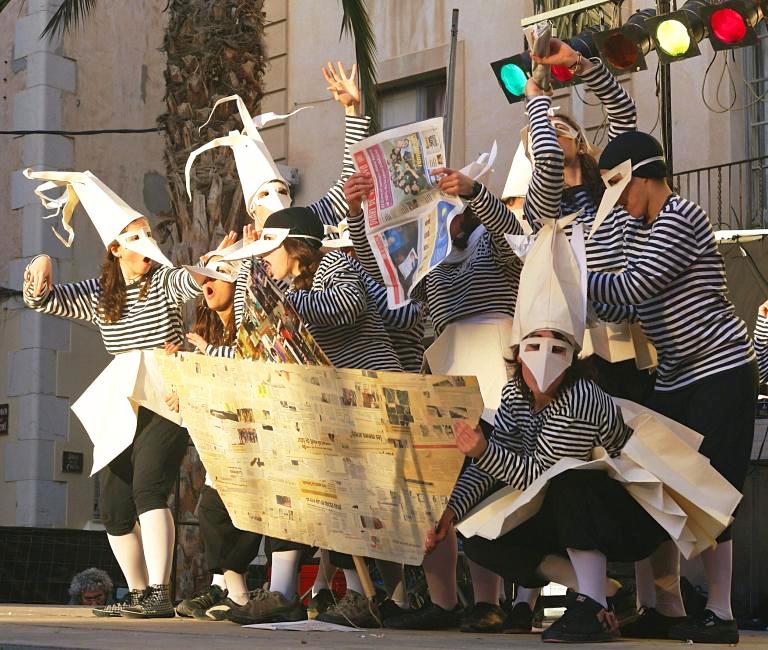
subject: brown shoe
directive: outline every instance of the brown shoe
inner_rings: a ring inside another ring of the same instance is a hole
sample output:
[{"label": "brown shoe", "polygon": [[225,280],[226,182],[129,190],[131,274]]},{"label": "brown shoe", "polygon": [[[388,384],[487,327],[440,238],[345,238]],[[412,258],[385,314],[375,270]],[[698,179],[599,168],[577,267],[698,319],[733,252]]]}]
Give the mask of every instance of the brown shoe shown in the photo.
[{"label": "brown shoe", "polygon": [[297,597],[290,601],[281,593],[260,589],[255,592],[253,597],[243,606],[230,610],[229,620],[240,625],[246,625],[263,623],[288,622],[303,620],[307,620],[307,612]]},{"label": "brown shoe", "polygon": [[461,623],[460,631],[468,633],[497,633],[502,631],[505,618],[504,611],[497,605],[485,602],[478,602],[466,613]]}]

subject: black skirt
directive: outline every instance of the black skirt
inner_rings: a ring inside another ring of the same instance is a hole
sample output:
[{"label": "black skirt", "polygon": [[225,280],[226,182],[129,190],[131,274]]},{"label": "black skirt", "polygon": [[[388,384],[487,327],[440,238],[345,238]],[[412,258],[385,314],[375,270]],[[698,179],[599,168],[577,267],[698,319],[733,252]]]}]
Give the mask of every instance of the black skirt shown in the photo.
[{"label": "black skirt", "polygon": [[477,535],[464,541],[464,553],[475,562],[508,579],[528,588],[544,586],[549,582],[537,571],[545,555],[555,554],[567,556],[567,549],[600,551],[610,561],[629,562],[646,558],[662,543],[670,539],[665,530],[634,500],[621,483],[610,478],[606,472],[598,470],[571,470],[556,477],[549,483],[543,503],[537,514],[497,540],[487,540]]}]

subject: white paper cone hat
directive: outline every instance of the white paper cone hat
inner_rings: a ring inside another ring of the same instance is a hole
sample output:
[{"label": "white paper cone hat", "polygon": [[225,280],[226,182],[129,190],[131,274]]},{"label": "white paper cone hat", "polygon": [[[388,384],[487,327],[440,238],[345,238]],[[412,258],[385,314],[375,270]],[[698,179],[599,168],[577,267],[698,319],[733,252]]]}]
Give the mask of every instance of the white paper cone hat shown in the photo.
[{"label": "white paper cone hat", "polygon": [[[270,112],[254,117],[250,115],[242,99],[236,95],[219,99],[214,105],[209,119],[200,129],[207,125],[218,106],[227,102],[235,101],[243,124],[243,132],[231,131],[228,136],[217,138],[191,152],[185,167],[186,190],[191,201],[190,172],[195,159],[203,152],[222,146],[229,146],[233,152],[248,214],[254,216],[258,191],[266,183],[273,181],[280,181],[288,187],[288,183],[282,176],[258,129],[273,121],[285,119],[308,107],[302,107],[288,114],[280,115]],[[275,194],[267,197],[268,207],[273,212],[290,206],[291,200],[289,196]]]},{"label": "white paper cone hat", "polygon": [[509,198],[525,197],[532,177],[533,167],[525,152],[525,147],[522,141],[518,147],[509,172],[501,197],[502,201]]},{"label": "white paper cone hat", "polygon": [[[105,246],[109,246],[131,222],[146,217],[131,207],[91,172],[37,171],[26,169],[23,173],[29,179],[47,181],[35,188],[35,193],[40,199],[44,207],[54,211],[45,218],[61,216],[61,224],[67,235],[66,239],[53,227],[54,234],[67,247],[71,246],[75,234],[72,219],[76,205],[80,202],[89,216]],[[174,266],[162,252],[155,241],[143,231],[137,233],[130,241],[120,241],[126,247],[169,267]],[[57,197],[52,197],[47,193],[58,188],[64,191]]]},{"label": "white paper cone hat", "polygon": [[490,151],[482,154],[475,160],[460,170],[461,173],[475,180],[478,180],[490,172],[497,156],[497,142],[494,140],[492,147]]},{"label": "white paper cone hat", "polygon": [[570,242],[562,229],[577,216],[572,216],[554,220],[545,220],[525,261],[521,275],[513,324],[512,345],[519,344],[522,339],[537,330],[553,330],[566,335],[580,348],[583,343],[586,318],[586,297],[585,266],[579,258],[583,253],[583,232],[580,225],[575,224],[572,230],[574,239],[579,241]]},{"label": "white paper cone hat", "polygon": [[347,219],[343,219],[336,226],[326,224],[324,227],[325,235],[320,248],[332,249],[351,248],[354,247],[348,225]]}]

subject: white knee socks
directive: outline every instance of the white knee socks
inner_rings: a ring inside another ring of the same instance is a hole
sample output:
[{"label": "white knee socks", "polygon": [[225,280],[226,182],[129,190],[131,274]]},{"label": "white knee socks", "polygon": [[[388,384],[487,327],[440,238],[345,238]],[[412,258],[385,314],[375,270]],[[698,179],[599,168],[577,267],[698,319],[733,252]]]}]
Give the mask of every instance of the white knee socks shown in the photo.
[{"label": "white knee socks", "polygon": [[650,557],[636,564],[636,580],[638,599],[638,605],[646,607],[655,607],[660,614],[670,617],[685,617],[685,610],[680,589],[680,556],[677,548],[671,540],[660,545]]},{"label": "white knee socks", "polygon": [[225,570],[224,575],[225,582],[228,593],[228,597],[233,601],[239,605],[244,605],[248,600],[248,590],[244,574],[241,574],[235,571]]},{"label": "white knee socks", "polygon": [[726,620],[734,620],[731,608],[732,555],[733,546],[731,539],[703,552],[702,557],[708,585],[708,593],[707,608],[720,618]]},{"label": "white knee socks", "polygon": [[323,589],[331,589],[330,584],[337,569],[330,561],[330,552],[321,548],[320,552],[320,558],[317,575],[312,587],[312,596],[316,596],[319,591]]},{"label": "white knee socks", "polygon": [[272,562],[270,590],[275,591],[280,593],[288,599],[292,600],[296,597],[298,572],[301,555],[301,550],[291,550],[272,553]]},{"label": "white knee socks", "polygon": [[126,579],[130,590],[144,590],[148,585],[148,578],[142,545],[141,528],[137,522],[132,531],[125,535],[116,536],[108,534],[108,540],[114,555]]},{"label": "white knee socks", "polygon": [[568,548],[567,551],[573,565],[577,580],[579,593],[588,596],[605,607],[607,607],[606,586],[606,577],[607,561],[605,555],[597,551],[585,551]]},{"label": "white knee socks", "polygon": [[223,574],[213,574],[211,585],[219,586],[222,590],[227,588],[225,578]]},{"label": "white knee socks", "polygon": [[146,565],[150,584],[169,584],[171,572],[175,539],[175,529],[172,514],[168,508],[161,508],[152,510],[144,513],[139,516],[142,532],[142,540]]},{"label": "white knee socks", "polygon": [[515,599],[514,601],[514,605],[521,603],[527,603],[532,610],[535,606],[536,601],[541,591],[540,588],[529,589],[521,586],[517,586]]}]

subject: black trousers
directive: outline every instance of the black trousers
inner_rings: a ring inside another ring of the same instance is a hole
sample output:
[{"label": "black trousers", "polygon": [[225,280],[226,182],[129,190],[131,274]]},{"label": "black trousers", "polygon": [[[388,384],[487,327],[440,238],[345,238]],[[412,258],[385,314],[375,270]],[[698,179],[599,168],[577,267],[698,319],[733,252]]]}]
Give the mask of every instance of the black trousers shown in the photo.
[{"label": "black trousers", "polygon": [[[710,460],[712,466],[738,490],[742,491],[748,470],[753,441],[756,400],[759,389],[757,363],[753,362],[710,376],[682,389],[666,392],[655,391],[649,402],[650,408],[700,433],[704,438],[699,451]],[[719,543],[733,538],[730,526],[718,539]]]},{"label": "black trousers", "polygon": [[478,536],[464,539],[464,553],[475,562],[511,581],[528,588],[542,587],[549,582],[537,570],[546,555],[567,555],[567,549],[600,551],[611,561],[629,562],[646,558],[663,542],[669,539],[667,533],[629,494],[619,482],[610,478],[606,472],[595,470],[571,470],[559,475],[549,483],[543,503],[537,514],[498,539],[488,540]]},{"label": "black trousers", "polygon": [[627,399],[645,405],[653,393],[655,374],[647,371],[638,369],[634,359],[613,363],[607,361],[596,355],[592,355],[590,359],[596,375],[596,382],[605,392],[615,397]]},{"label": "black trousers", "polygon": [[207,566],[213,573],[222,573],[227,570],[245,574],[249,565],[258,553],[262,538],[261,534],[241,530],[235,527],[229,514],[217,490],[205,484],[202,489],[198,510],[198,517],[206,555]]},{"label": "black trousers", "polygon": [[142,407],[139,411],[135,438],[130,446],[98,473],[100,484],[100,508],[103,522],[108,534],[117,536],[131,533],[139,515],[151,510],[166,508],[188,443],[188,435],[185,429]]}]

